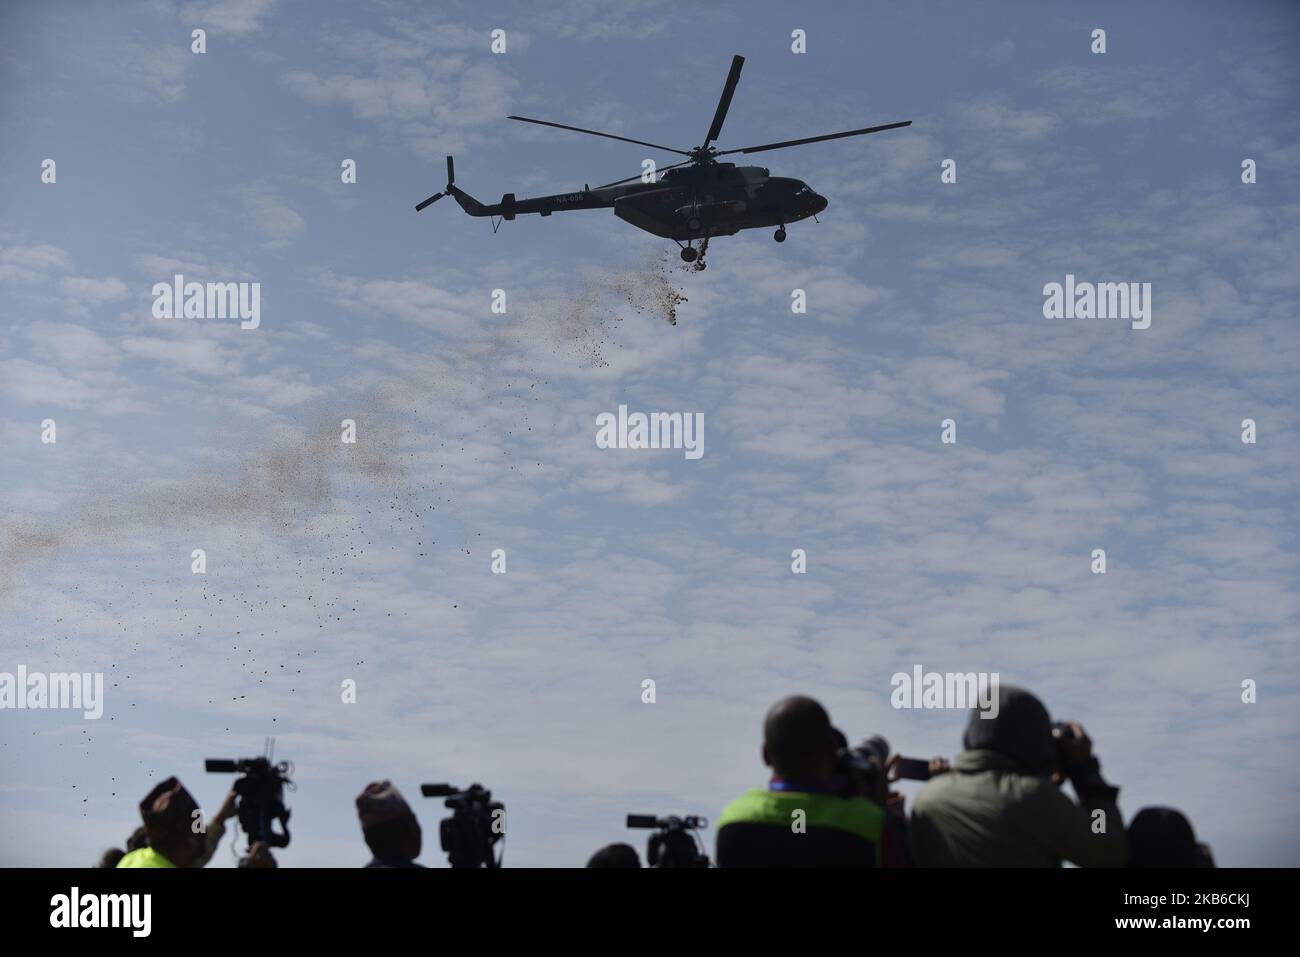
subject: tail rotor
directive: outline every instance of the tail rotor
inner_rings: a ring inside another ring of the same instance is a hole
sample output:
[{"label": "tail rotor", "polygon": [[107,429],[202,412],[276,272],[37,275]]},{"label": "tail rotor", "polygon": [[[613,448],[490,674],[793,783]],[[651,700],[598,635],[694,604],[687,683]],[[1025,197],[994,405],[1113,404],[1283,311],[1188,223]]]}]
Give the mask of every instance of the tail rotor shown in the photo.
[{"label": "tail rotor", "polygon": [[418,204],[415,208],[417,212],[421,211],[443,197],[451,194],[454,184],[454,165],[452,156],[448,155],[446,158],[447,162],[447,184],[444,190],[435,194]]}]

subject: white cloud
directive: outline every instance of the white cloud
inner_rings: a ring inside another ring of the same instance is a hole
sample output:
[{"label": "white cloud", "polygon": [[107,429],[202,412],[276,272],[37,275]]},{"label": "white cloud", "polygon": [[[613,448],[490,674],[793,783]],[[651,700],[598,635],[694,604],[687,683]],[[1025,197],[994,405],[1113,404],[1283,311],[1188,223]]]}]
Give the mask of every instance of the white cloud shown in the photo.
[{"label": "white cloud", "polygon": [[38,244],[31,246],[12,246],[0,247],[0,282],[34,283],[48,278],[51,273],[66,271],[72,268],[70,259],[65,251],[55,246],[47,244]]},{"label": "white cloud", "polygon": [[101,278],[78,276],[70,276],[62,279],[61,286],[65,306],[71,313],[83,315],[95,308],[127,298],[129,290],[126,284],[114,275]]},{"label": "white cloud", "polygon": [[55,407],[63,406],[80,407],[86,405],[95,399],[98,393],[90,384],[65,375],[53,366],[20,358],[0,360],[0,387],[16,401],[33,406],[45,405]]},{"label": "white cloud", "polygon": [[949,113],[962,125],[992,136],[1008,136],[1023,140],[1037,140],[1051,133],[1059,127],[1061,119],[1054,113],[1045,109],[1033,108],[1017,109],[1006,95],[982,94],[968,97],[959,97],[949,109]]},{"label": "white cloud", "polygon": [[217,32],[241,36],[258,31],[262,25],[262,21],[275,8],[276,0],[199,0],[199,2],[185,3],[180,10],[180,16],[187,24]]},{"label": "white cloud", "polygon": [[[423,157],[434,157],[458,150],[487,127],[498,124],[509,111],[510,97],[518,84],[495,57],[486,52],[488,37],[453,27],[399,37],[379,36],[369,32],[333,41],[346,68],[329,74],[313,70],[288,71],[281,79],[288,90],[318,106],[340,105],[350,109],[357,118],[374,122],[405,139]],[[473,53],[460,51],[470,44],[481,48]]]},{"label": "white cloud", "polygon": [[[643,40],[662,35],[671,25],[661,6],[652,0],[559,0],[538,13],[538,24],[540,29],[563,40],[582,42],[622,40]],[[710,15],[706,8],[694,12],[703,24]]]},{"label": "white cloud", "polygon": [[1003,65],[1009,62],[1014,56],[1016,49],[1015,42],[1008,37],[985,46],[976,48],[973,52],[974,55],[994,65]]},{"label": "white cloud", "polygon": [[63,368],[81,368],[90,369],[110,367],[116,364],[118,357],[117,351],[106,338],[87,326],[64,322],[39,321],[26,324],[23,331],[37,353],[53,361]]},{"label": "white cloud", "polygon": [[220,343],[208,338],[166,339],[158,337],[128,336],[120,342],[121,347],[127,354],[169,365],[183,371],[209,376],[223,376],[233,374],[237,369],[237,365]]},{"label": "white cloud", "polygon": [[255,230],[262,235],[270,248],[280,248],[291,244],[307,227],[302,216],[289,205],[276,189],[264,183],[235,189],[234,194],[242,205],[245,217]]},{"label": "white cloud", "polygon": [[183,99],[186,91],[186,72],[194,57],[184,37],[171,44],[151,45],[130,41],[119,44],[118,55],[105,64],[111,72],[109,83],[119,91],[123,97],[132,102],[173,104]]}]

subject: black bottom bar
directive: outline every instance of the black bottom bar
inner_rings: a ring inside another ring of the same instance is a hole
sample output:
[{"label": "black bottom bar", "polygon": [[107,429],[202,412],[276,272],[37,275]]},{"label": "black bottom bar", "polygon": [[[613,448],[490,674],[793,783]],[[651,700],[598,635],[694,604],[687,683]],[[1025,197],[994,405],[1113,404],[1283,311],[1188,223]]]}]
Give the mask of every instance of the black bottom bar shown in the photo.
[{"label": "black bottom bar", "polygon": [[[801,935],[835,933],[834,924],[858,926],[874,940],[990,942],[1009,934],[1029,948],[1104,934],[1142,938],[1197,935],[1228,944],[1257,929],[1282,930],[1293,873],[1285,870],[1111,871],[728,871],[700,870],[668,876],[647,871],[531,870],[206,870],[189,874],[157,870],[0,870],[7,934],[130,940],[145,928],[144,896],[148,895],[148,939],[192,943],[200,939],[326,945],[459,926],[508,935],[526,930],[538,945],[586,926],[627,933],[628,939],[663,940],[664,931],[720,932],[732,946],[740,939],[768,940],[785,929]],[[75,887],[77,923],[117,919],[118,927],[71,927]],[[126,894],[141,910],[127,909],[127,899],[101,897]]]}]

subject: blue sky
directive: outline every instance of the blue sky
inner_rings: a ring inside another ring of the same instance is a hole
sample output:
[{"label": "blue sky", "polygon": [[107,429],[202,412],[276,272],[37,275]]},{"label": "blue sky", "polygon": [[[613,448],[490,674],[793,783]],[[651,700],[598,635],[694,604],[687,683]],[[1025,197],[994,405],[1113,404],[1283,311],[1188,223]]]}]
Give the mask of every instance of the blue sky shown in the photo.
[{"label": "blue sky", "polygon": [[[1300,15],[1292,3],[972,4],[712,4],[690,16],[658,3],[427,4],[218,2],[4,4],[0,19],[0,484],[0,669],[104,671],[109,699],[98,723],[62,711],[0,713],[0,864],[88,864],[136,826],[135,804],[157,778],[175,772],[214,811],[227,780],[202,773],[202,758],[256,754],[267,735],[297,767],[288,867],[364,862],[352,801],[367,781],[390,776],[414,804],[421,780],[483,781],[508,805],[508,863],[575,865],[625,831],[626,812],[718,814],[730,796],[765,780],[758,753],[762,712],[786,692],[814,693],[853,739],[881,732],[905,755],[954,754],[965,716],[889,707],[895,671],[996,671],[1087,726],[1126,815],[1152,803],[1181,807],[1224,865],[1293,865],[1300,859],[1296,536],[1300,134]],[[734,53],[748,60],[719,145],[725,148],[909,119],[912,128],[756,156],[776,174],[803,178],[831,204],[777,246],[766,229],[712,242],[707,273],[680,272],[674,247],[599,211],[517,219],[496,233],[446,201],[415,215],[413,204],[444,186],[443,154],[456,154],[458,185],[485,201],[569,190],[638,173],[644,148],[506,122],[516,112],[688,148],[701,141]],[[173,276],[262,284],[262,325],[152,318],[152,285]],[[594,417],[618,407],[704,413],[705,456],[596,448]],[[1153,325],[1044,319],[1042,287],[1077,278],[1152,283]],[[434,802],[422,802],[426,863],[440,863]],[[688,298],[671,326],[655,307],[668,282]],[[359,422],[357,447],[337,442],[342,418]],[[207,550],[208,574],[190,574],[191,549]],[[207,29],[207,54],[190,53],[192,28]],[[808,574],[790,573],[793,548],[808,551]],[[942,419],[957,421],[958,444],[940,444]],[[1241,184],[1242,159],[1257,160],[1258,183]],[[807,291],[808,314],[791,314],[792,289]],[[1106,549],[1108,573],[1090,573],[1092,549]],[[507,574],[490,573],[493,548],[507,550]],[[1258,422],[1257,444],[1239,441],[1244,417]],[[506,30],[507,53],[489,52],[491,30]],[[357,184],[339,181],[344,158],[357,160]],[[57,421],[58,443],[40,443],[43,419]],[[789,51],[794,28],[807,31],[808,53]],[[940,183],[943,159],[957,160],[957,183]],[[57,160],[57,184],[41,183],[43,159]],[[1240,701],[1245,678],[1259,682],[1258,703]],[[641,703],[642,679],[657,681],[657,703]],[[1108,31],[1104,56],[1089,51],[1097,27]],[[505,316],[489,309],[496,288],[508,292]],[[342,680],[357,681],[357,703],[341,702]]]}]

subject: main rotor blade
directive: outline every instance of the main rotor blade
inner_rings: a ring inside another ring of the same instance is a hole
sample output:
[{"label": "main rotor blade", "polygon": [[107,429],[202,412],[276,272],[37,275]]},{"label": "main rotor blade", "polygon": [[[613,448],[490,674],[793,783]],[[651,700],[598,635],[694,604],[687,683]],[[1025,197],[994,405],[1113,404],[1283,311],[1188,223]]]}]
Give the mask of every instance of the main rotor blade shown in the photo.
[{"label": "main rotor blade", "polygon": [[649,147],[682,155],[689,156],[688,152],[669,147],[598,131],[592,130],[546,121],[512,115],[507,118],[528,123],[579,132]]},{"label": "main rotor blade", "polygon": [[439,192],[417,205],[414,209],[418,212],[421,211],[447,194]]},{"label": "main rotor blade", "polygon": [[719,151],[715,154],[719,156],[728,154],[741,153],[748,154],[835,139],[872,133],[893,129],[910,126],[912,120],[885,125],[831,134],[742,148]]},{"label": "main rotor blade", "polygon": [[[601,189],[633,181],[641,178],[642,173],[633,176],[596,187],[596,189]],[[693,161],[689,159],[663,167],[659,167],[656,171],[657,175],[667,170],[690,164]]]},{"label": "main rotor blade", "polygon": [[735,54],[713,120],[703,145],[706,147],[719,136],[736,88],[744,62],[744,57]]}]

